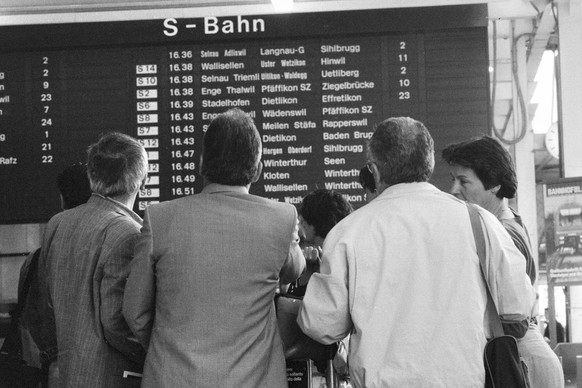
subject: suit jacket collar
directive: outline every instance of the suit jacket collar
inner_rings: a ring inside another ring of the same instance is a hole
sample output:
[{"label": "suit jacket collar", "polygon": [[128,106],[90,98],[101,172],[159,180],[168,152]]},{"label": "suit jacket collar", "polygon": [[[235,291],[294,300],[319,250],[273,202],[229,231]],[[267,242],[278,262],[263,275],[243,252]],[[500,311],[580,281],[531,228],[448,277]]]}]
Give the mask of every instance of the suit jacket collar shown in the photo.
[{"label": "suit jacket collar", "polygon": [[234,186],[218,184],[214,183],[210,183],[203,188],[202,193],[208,194],[225,193],[250,194],[246,186]]},{"label": "suit jacket collar", "polygon": [[92,195],[87,203],[91,203],[101,208],[116,212],[127,216],[131,218],[136,222],[140,224],[143,222],[142,218],[131,209],[126,206],[120,202],[105,196],[96,193],[92,193]]}]

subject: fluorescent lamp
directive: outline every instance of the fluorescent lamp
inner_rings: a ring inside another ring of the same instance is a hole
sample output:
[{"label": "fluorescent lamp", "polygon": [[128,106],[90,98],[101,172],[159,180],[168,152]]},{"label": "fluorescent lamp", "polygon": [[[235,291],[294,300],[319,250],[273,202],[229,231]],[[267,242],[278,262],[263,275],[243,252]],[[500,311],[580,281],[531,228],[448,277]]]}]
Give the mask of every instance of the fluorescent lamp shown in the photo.
[{"label": "fluorescent lamp", "polygon": [[285,12],[290,11],[293,9],[294,5],[294,1],[292,0],[271,0],[272,4],[276,11],[281,12]]}]

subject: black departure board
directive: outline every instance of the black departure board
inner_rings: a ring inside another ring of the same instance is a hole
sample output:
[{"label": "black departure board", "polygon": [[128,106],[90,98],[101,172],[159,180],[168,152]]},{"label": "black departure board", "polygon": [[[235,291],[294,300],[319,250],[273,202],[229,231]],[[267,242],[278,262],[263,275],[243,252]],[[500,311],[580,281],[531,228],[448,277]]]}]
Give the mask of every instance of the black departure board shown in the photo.
[{"label": "black departure board", "polygon": [[146,187],[140,192],[135,209],[141,213],[149,204],[197,193],[203,188],[199,165],[203,134],[213,116],[237,106],[252,116],[262,137],[264,169],[260,180],[251,187],[251,193],[296,205],[308,193],[317,188],[337,189],[357,207],[365,203],[363,191],[358,182],[359,169],[366,164],[365,147],[376,123],[391,116],[411,116],[424,122],[432,133],[437,152],[437,166],[431,182],[443,190],[449,189],[446,168],[438,157],[446,144],[488,132],[488,83],[487,10],[485,5],[355,11],[302,14],[243,16],[61,24],[5,26],[0,29],[0,223],[44,222],[60,210],[55,178],[66,166],[86,159],[86,148],[102,134],[114,130],[136,137],[148,151],[149,175]]}]

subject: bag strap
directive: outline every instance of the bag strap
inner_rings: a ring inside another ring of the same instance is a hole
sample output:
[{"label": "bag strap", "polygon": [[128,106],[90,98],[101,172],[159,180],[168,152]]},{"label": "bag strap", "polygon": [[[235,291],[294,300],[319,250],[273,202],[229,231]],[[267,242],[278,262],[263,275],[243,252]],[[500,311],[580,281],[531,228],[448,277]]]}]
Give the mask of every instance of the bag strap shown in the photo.
[{"label": "bag strap", "polygon": [[[485,263],[486,251],[484,235],[478,211],[475,206],[467,202],[466,205],[469,213],[473,234],[476,245],[478,257],[479,257],[480,265],[482,273],[486,282],[485,272]],[[487,287],[489,297],[491,296]]]},{"label": "bag strap", "polygon": [[488,299],[488,303],[493,310],[495,316],[494,321],[490,322],[494,337],[498,337],[504,335],[504,334],[500,318],[489,287],[486,274],[486,246],[483,229],[477,208],[472,204],[465,202],[468,210],[478,255],[479,259],[482,276],[485,282]]}]

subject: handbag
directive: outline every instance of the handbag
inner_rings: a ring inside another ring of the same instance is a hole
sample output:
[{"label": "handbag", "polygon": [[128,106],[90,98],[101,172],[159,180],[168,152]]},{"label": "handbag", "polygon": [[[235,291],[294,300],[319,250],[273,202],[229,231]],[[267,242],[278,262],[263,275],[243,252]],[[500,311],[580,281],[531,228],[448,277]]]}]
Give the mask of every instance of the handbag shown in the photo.
[{"label": "handbag", "polygon": [[[527,365],[520,355],[515,337],[504,334],[498,312],[495,310],[495,320],[492,324],[494,338],[488,341],[485,347],[484,354],[484,362],[486,377],[485,388],[530,388]],[[479,258],[482,275],[486,285],[488,300],[488,306],[495,309],[491,293],[488,285],[485,268],[486,246],[482,227],[479,214],[477,209],[474,205],[467,203],[471,224]]]},{"label": "handbag", "polygon": [[46,386],[48,382],[48,371],[44,368],[28,365],[23,356],[23,337],[25,329],[21,325],[21,316],[28,293],[33,275],[33,271],[36,271],[40,250],[36,250],[32,256],[29,269],[23,280],[23,285],[18,296],[18,302],[16,306],[11,312],[11,319],[6,337],[0,351],[0,388],[35,388],[41,386]]}]

